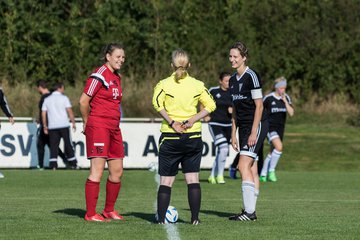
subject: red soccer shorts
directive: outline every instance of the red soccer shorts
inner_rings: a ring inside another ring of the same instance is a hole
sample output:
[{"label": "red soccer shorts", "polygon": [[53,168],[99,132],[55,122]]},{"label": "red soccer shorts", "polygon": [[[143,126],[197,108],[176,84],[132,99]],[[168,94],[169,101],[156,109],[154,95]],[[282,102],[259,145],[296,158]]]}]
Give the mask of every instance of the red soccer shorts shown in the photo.
[{"label": "red soccer shorts", "polygon": [[111,129],[95,127],[87,126],[85,130],[86,140],[87,158],[89,159],[98,157],[108,159],[106,160],[124,158],[124,149],[122,135],[120,129]]}]

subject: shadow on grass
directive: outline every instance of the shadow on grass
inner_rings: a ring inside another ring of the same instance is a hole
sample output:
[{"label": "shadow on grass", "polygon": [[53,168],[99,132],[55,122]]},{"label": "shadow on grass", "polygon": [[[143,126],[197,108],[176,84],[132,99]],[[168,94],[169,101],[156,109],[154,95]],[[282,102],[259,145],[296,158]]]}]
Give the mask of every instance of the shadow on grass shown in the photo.
[{"label": "shadow on grass", "polygon": [[82,209],[70,208],[65,208],[67,209],[62,209],[54,211],[52,212],[54,213],[58,213],[67,215],[76,216],[80,218],[84,218],[86,211]]},{"label": "shadow on grass", "polygon": [[[134,212],[128,212],[130,213],[125,213],[121,215],[124,216],[132,216],[146,221],[150,223],[157,223],[155,219],[155,215],[154,213],[150,213]],[[181,219],[178,219],[177,223],[183,223],[186,222]]]},{"label": "shadow on grass", "polygon": [[155,222],[155,217],[154,213],[150,213],[134,212],[130,212],[126,213],[122,213],[121,215],[125,217],[126,216],[134,216],[134,217],[142,219],[151,223]]},{"label": "shadow on grass", "polygon": [[[209,215],[214,215],[220,217],[224,217],[228,218],[230,216],[235,214],[233,213],[216,211],[212,210],[200,210],[200,214],[201,213]],[[183,210],[190,211],[190,209],[181,209]]]},{"label": "shadow on grass", "polygon": [[219,217],[224,217],[228,218],[229,216],[234,215],[234,212],[228,213],[230,212],[223,212],[211,210],[200,210],[200,212],[205,214],[218,216]]},{"label": "shadow on grass", "polygon": [[199,179],[199,182],[202,183],[208,183],[208,180],[206,179]]}]

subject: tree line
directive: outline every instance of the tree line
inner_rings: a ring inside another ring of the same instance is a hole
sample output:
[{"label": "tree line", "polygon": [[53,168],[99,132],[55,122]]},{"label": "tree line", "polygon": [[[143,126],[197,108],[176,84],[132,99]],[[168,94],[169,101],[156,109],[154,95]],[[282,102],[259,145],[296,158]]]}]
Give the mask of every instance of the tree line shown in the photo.
[{"label": "tree line", "polygon": [[233,71],[228,61],[229,48],[235,41],[242,40],[250,50],[249,65],[259,73],[266,88],[270,89],[274,78],[284,76],[288,79],[290,91],[297,96],[300,102],[306,102],[315,92],[321,100],[335,94],[345,94],[353,103],[360,103],[360,18],[360,2],[355,0],[285,0],[214,0],[210,1],[198,0],[145,0],[72,0],[30,0],[26,1],[12,0],[0,0],[0,7],[0,79],[5,80],[11,85],[20,84],[31,86],[39,79],[45,79],[51,82],[61,81],[68,85],[81,88],[88,74],[100,64],[101,48],[107,43],[116,41],[124,44],[127,58],[122,72],[124,76],[124,90],[131,103],[124,102],[128,116],[139,116],[153,114],[152,110],[142,111],[145,106],[141,102],[153,93],[148,89],[170,73],[170,58],[172,50],[183,47],[190,55],[192,64],[190,71],[193,76],[204,81],[208,87],[215,85],[220,71]]}]

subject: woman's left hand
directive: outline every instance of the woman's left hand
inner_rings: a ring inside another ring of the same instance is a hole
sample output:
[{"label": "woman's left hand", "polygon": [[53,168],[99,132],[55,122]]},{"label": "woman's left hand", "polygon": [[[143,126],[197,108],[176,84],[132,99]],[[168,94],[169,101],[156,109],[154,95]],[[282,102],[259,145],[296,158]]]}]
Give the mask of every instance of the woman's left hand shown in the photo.
[{"label": "woman's left hand", "polygon": [[249,147],[254,146],[256,143],[256,133],[251,133],[248,139],[248,143]]},{"label": "woman's left hand", "polygon": [[179,133],[183,133],[184,131],[185,130],[183,125],[182,124],[182,123],[175,121],[172,126],[172,127],[175,131],[175,132]]},{"label": "woman's left hand", "polygon": [[184,128],[185,129],[191,128],[193,125],[192,121],[189,119],[190,120],[186,120],[182,122],[182,125]]}]

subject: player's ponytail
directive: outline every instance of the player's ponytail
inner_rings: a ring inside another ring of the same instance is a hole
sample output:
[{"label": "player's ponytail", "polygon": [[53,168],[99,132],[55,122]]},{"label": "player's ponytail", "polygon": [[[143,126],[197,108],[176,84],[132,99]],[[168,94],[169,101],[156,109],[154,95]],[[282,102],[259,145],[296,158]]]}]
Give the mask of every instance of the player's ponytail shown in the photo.
[{"label": "player's ponytail", "polygon": [[102,59],[103,63],[106,63],[107,61],[106,55],[109,54],[111,55],[114,50],[119,49],[123,49],[124,51],[124,48],[122,44],[118,43],[111,43],[107,44],[107,45],[103,47],[101,61]]},{"label": "player's ponytail", "polygon": [[182,49],[178,49],[178,50],[173,51],[172,56],[172,67],[174,68],[175,72],[175,81],[178,83],[180,79],[182,79],[186,77],[187,75],[187,69],[190,65],[189,61],[189,57],[187,53],[183,50]]},{"label": "player's ponytail", "polygon": [[[119,49],[123,49],[124,51],[124,48],[122,44],[118,43],[111,43],[107,44],[107,45],[103,47],[101,60],[102,60],[103,63],[106,63],[107,61],[107,57],[106,59],[107,54],[109,54],[111,55],[114,50]],[[117,71],[115,71],[115,75],[116,73],[117,75],[121,76],[119,72]]]}]

